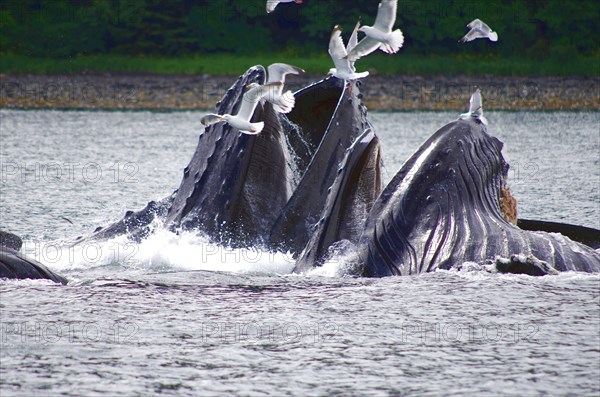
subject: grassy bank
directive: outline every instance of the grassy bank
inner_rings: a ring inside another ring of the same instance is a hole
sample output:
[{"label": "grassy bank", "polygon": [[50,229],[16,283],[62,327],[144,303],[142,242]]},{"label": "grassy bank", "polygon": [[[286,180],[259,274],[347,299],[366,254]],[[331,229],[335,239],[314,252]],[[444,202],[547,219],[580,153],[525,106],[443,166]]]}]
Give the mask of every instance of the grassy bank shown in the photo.
[{"label": "grassy bank", "polygon": [[[67,58],[33,58],[17,55],[0,55],[0,73],[9,74],[65,74],[90,72],[183,74],[240,75],[250,66],[257,64],[267,65],[274,62],[283,62],[296,65],[303,68],[309,73],[323,74],[332,67],[332,62],[326,54],[314,56],[281,55],[247,56],[219,55],[203,55],[173,58],[106,55],[82,56]],[[383,75],[392,74],[445,74],[539,76],[564,76],[571,75],[600,76],[600,56],[575,58],[538,60],[516,57],[512,58],[465,56],[439,56],[423,57],[400,54],[391,56],[377,53],[358,61],[356,65],[358,70],[371,70]]]}]

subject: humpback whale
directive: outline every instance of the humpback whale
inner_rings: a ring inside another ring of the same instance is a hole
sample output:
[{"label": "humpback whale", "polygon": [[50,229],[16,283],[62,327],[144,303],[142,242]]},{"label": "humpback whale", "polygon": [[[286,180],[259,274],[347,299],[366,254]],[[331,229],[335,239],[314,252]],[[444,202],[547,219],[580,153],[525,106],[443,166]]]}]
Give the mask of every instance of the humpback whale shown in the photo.
[{"label": "humpback whale", "polygon": [[63,277],[51,271],[47,267],[33,259],[22,255],[19,251],[22,246],[22,241],[20,237],[11,233],[0,230],[0,278],[17,279],[48,279],[55,282],[63,284],[67,284],[67,280]]},{"label": "humpback whale", "polygon": [[[377,161],[369,163],[370,174],[354,170],[355,178],[348,178],[346,183],[351,185],[362,175],[362,185],[369,186],[369,192],[360,196],[371,198],[364,210],[368,209],[381,190],[379,142],[373,132],[364,136],[365,131],[374,131],[367,117],[367,111],[361,101],[360,82],[346,82],[332,76],[295,92],[295,105],[292,111],[284,115],[277,112],[266,99],[259,102],[251,122],[264,121],[264,130],[258,135],[243,135],[226,123],[207,126],[200,135],[196,150],[189,164],[185,167],[179,188],[171,195],[158,202],[151,202],[138,212],[128,211],[123,219],[105,228],[99,228],[91,238],[102,239],[125,233],[138,240],[148,235],[153,219],[160,219],[166,227],[172,230],[196,230],[206,235],[212,242],[237,248],[254,246],[291,252],[296,255],[301,252],[309,239],[314,225],[321,217],[330,189],[338,173],[338,169],[348,150],[363,151],[363,145],[353,145],[357,139],[373,141],[370,150],[377,153]],[[216,114],[235,114],[240,107],[246,87],[252,83],[265,84],[266,72],[262,66],[254,66],[238,79],[217,105]],[[372,175],[373,183],[365,181],[366,175]],[[353,169],[363,163],[347,166]]]},{"label": "humpback whale", "polygon": [[[302,272],[324,263],[333,249],[348,241],[356,257],[356,275],[375,277],[415,274],[443,269],[460,268],[465,263],[488,265],[501,272],[541,275],[570,270],[600,272],[600,231],[571,225],[517,219],[515,202],[508,189],[507,178],[509,166],[502,156],[502,142],[488,134],[481,111],[472,111],[438,130],[408,159],[384,190],[381,175],[381,145],[361,100],[360,82],[329,77],[295,92],[295,106],[291,112],[282,115],[264,98],[258,103],[250,122],[264,122],[264,130],[258,135],[243,134],[227,123],[208,125],[199,136],[195,153],[185,169],[178,189],[160,201],[151,201],[141,210],[127,212],[122,219],[77,241],[104,239],[123,234],[136,241],[144,239],[152,230],[154,220],[158,220],[171,231],[191,230],[203,234],[212,242],[234,248],[256,247],[292,253],[297,262],[294,271]],[[8,239],[0,248],[6,261],[0,269],[0,277],[14,278],[39,277],[67,282],[41,265],[18,254],[14,239]],[[249,85],[266,83],[266,70],[256,65],[239,78],[216,105],[215,114],[237,114]]]},{"label": "humpback whale", "polygon": [[[509,167],[501,153],[503,143],[488,134],[478,90],[471,99],[471,111],[433,134],[406,163],[382,193],[380,144],[361,101],[360,84],[331,77],[295,92],[296,106],[288,115],[279,115],[266,100],[259,104],[253,120],[265,120],[265,131],[258,136],[245,136],[225,125],[210,125],[201,136],[194,156],[186,169],[179,189],[160,203],[150,203],[143,213],[159,214],[171,229],[201,230],[215,242],[235,247],[261,246],[268,249],[292,252],[297,261],[294,271],[301,272],[322,264],[326,259],[330,248],[340,241],[348,241],[357,247],[362,276],[379,276],[414,274],[441,269],[460,268],[463,263],[493,264],[498,271],[537,275],[569,270],[600,272],[599,254],[592,249],[600,246],[600,231],[583,227],[517,219],[506,179]],[[236,82],[218,105],[218,112],[235,112],[247,83],[265,83],[265,70],[259,66],[252,68]],[[124,221],[136,226],[147,218],[131,212],[126,220],[116,224],[122,232]]]},{"label": "humpback whale", "polygon": [[451,122],[432,135],[401,168],[376,201],[365,223],[357,248],[365,276],[408,275],[458,267],[465,262],[495,265],[499,271],[539,275],[571,270],[589,272],[600,272],[600,253],[590,247],[559,234],[540,231],[523,230],[513,223],[515,219],[507,183],[508,165],[502,155],[502,142],[488,134],[484,123],[475,117]]}]

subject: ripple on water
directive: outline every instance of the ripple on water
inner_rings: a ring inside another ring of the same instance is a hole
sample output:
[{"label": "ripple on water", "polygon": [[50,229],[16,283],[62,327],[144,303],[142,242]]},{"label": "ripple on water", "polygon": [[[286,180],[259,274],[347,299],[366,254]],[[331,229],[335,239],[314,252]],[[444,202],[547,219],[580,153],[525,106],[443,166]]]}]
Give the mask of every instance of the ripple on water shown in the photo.
[{"label": "ripple on water", "polygon": [[[43,395],[267,395],[492,395],[597,395],[599,389],[600,276],[571,273],[539,278],[478,272],[440,272],[405,278],[365,279],[344,276],[344,257],[306,275],[289,275],[294,263],[288,255],[216,248],[194,235],[177,236],[162,231],[143,244],[131,245],[117,239],[72,250],[61,248],[64,238],[78,236],[118,218],[128,209],[142,208],[149,199],[160,199],[175,190],[197,143],[199,113],[97,112],[25,112],[1,110],[2,159],[24,167],[24,174],[4,175],[0,211],[4,226],[25,237],[34,255],[72,280],[66,287],[43,281],[8,281],[0,283],[0,394],[20,396]],[[511,165],[510,183],[524,217],[572,222],[600,228],[597,183],[600,173],[598,166],[598,113],[541,113],[489,112],[490,132],[503,140]],[[372,113],[372,120],[382,140],[388,180],[428,135],[459,114],[445,112],[409,113]],[[33,179],[35,164],[49,161],[80,163],[75,179],[55,178],[42,181]],[[84,165],[96,163],[107,173],[92,182],[80,175]],[[134,163],[135,183],[113,178],[115,170],[128,171],[124,163]],[[143,150],[138,151],[142,132]],[[59,217],[69,217],[74,226]]]}]

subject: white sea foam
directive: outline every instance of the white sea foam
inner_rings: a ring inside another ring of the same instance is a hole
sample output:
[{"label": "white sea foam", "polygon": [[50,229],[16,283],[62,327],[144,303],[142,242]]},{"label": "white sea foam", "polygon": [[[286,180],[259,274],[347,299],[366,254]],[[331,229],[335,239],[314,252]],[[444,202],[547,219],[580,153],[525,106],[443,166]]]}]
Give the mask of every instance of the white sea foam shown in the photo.
[{"label": "white sea foam", "polygon": [[124,270],[151,271],[161,272],[168,271],[186,271],[195,270],[218,271],[250,274],[286,274],[292,272],[295,262],[288,253],[272,252],[249,248],[230,248],[211,243],[204,237],[190,232],[174,233],[162,228],[157,228],[150,236],[139,243],[132,242],[123,236],[103,241],[89,241],[74,245],[66,245],[59,241],[30,241],[25,243],[23,253],[46,265],[57,272],[84,271],[100,267],[115,266]]},{"label": "white sea foam", "polygon": [[326,259],[322,266],[316,267],[307,272],[307,276],[328,277],[343,277],[349,275],[353,275],[357,274],[357,265],[359,262],[358,255],[356,251],[356,246],[348,240],[342,240],[335,243],[330,247],[326,256]]}]

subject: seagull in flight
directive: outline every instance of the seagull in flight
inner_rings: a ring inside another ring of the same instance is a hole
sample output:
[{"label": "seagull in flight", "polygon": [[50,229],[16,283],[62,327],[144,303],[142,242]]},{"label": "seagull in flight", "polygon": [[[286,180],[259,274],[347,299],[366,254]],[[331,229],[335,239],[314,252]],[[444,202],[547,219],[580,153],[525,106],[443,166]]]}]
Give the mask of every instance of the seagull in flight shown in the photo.
[{"label": "seagull in flight", "polygon": [[490,41],[495,42],[498,40],[498,36],[496,32],[492,31],[490,27],[485,23],[479,19],[475,19],[466,26],[471,30],[463,37],[459,41],[460,43],[464,43],[480,38],[488,38]]},{"label": "seagull in flight", "polygon": [[347,46],[345,46],[341,35],[341,29],[339,25],[335,26],[330,39],[328,52],[334,64],[335,68],[330,69],[329,74],[337,78],[345,80],[354,80],[368,76],[369,72],[368,71],[357,73],[354,65],[354,61],[348,60],[348,52],[352,50],[357,44],[358,41],[357,36],[358,29],[360,25],[360,20],[356,26],[350,38]]},{"label": "seagull in flight", "polygon": [[466,119],[473,118],[481,121],[481,123],[487,126],[488,122],[487,120],[483,115],[482,99],[480,89],[476,89],[476,90],[472,95],[470,99],[470,105],[468,113],[464,113],[460,115],[460,119]]},{"label": "seagull in flight", "polygon": [[264,127],[263,121],[252,123],[250,122],[258,103],[262,97],[268,95],[270,91],[279,89],[282,84],[281,82],[276,82],[263,85],[252,83],[246,86],[248,90],[244,93],[239,111],[236,115],[224,114],[225,115],[213,114],[208,114],[201,118],[201,122],[205,127],[222,121],[226,122],[232,127],[237,129],[244,134],[255,135],[261,132]]},{"label": "seagull in flight", "polygon": [[382,0],[379,4],[376,18],[373,26],[363,26],[357,29],[367,35],[349,52],[347,57],[351,61],[355,61],[379,49],[389,54],[396,53],[403,44],[404,37],[400,29],[393,31],[392,30],[396,18],[397,4],[397,0]]},{"label": "seagull in flight", "polygon": [[283,86],[286,74],[293,74],[297,75],[305,72],[303,69],[290,65],[282,63],[275,63],[268,66],[268,75],[267,84],[274,83],[282,83],[274,89],[269,91],[265,98],[268,102],[272,103],[274,110],[280,113],[289,113],[293,108],[295,104],[295,98],[292,92],[290,91],[283,92]]},{"label": "seagull in flight", "polygon": [[273,12],[279,3],[287,3],[294,2],[297,4],[302,4],[303,0],[268,0],[267,2],[266,9],[267,13],[269,13]]}]

